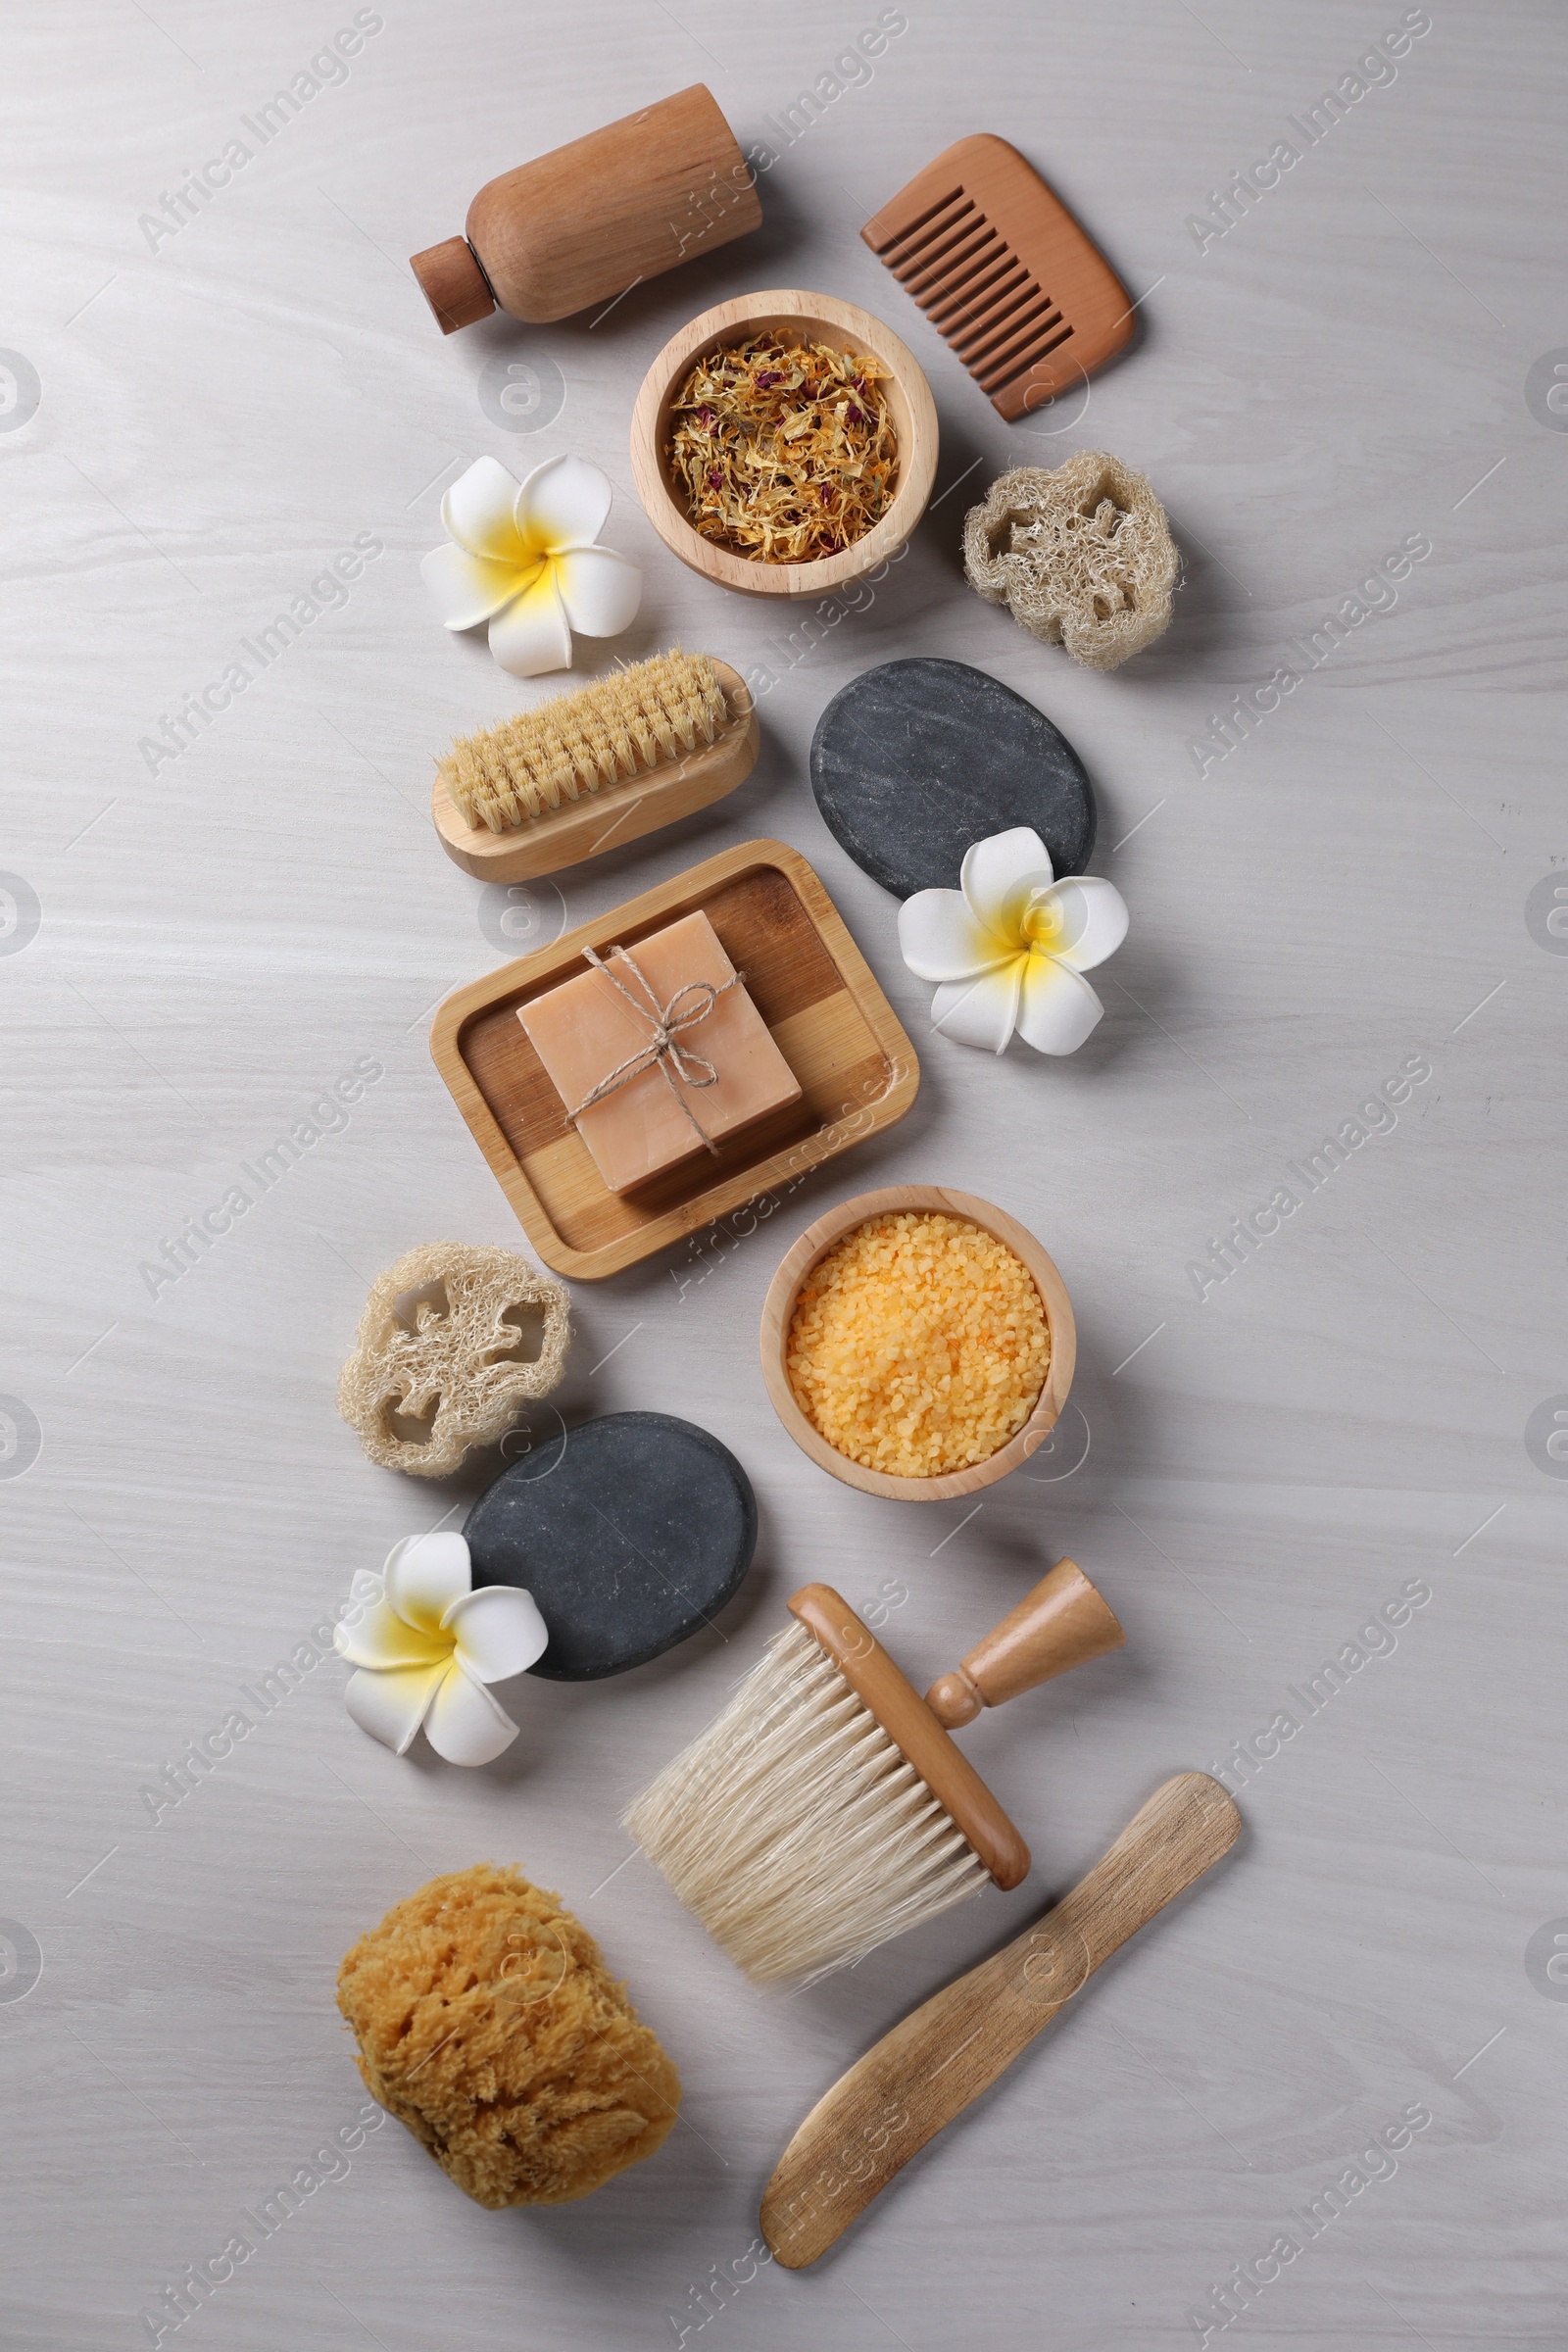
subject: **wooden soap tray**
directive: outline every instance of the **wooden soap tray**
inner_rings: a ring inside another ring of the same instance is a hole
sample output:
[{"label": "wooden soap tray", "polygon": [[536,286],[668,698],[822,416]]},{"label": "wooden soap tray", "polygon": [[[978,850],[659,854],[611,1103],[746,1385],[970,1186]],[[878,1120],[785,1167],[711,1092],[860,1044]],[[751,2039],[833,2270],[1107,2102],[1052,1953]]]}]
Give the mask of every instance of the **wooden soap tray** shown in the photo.
[{"label": "wooden soap tray", "polygon": [[[817,876],[800,853],[777,841],[758,840],[725,851],[452,994],[437,1010],[430,1035],[434,1061],[540,1258],[563,1276],[597,1279],[615,1273],[898,1122],[911,1106],[920,1081],[915,1052]],[[713,1157],[703,1152],[618,1196],[608,1189],[515,1016],[519,1006],[588,968],[582,949],[627,945],[699,908],[705,912],[802,1087],[802,1098],[739,1133]]]}]

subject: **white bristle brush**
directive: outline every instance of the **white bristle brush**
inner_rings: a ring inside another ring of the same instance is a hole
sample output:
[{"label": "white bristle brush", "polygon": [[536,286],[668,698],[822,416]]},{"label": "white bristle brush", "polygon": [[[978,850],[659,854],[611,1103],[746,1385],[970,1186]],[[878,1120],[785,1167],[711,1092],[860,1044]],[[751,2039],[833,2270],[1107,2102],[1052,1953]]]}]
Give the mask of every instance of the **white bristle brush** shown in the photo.
[{"label": "white bristle brush", "polygon": [[1125,1641],[1116,1617],[1076,1564],[1065,1558],[922,1700],[861,1620],[830,1587],[812,1583],[789,1599],[797,1623],[776,1637],[710,1729],[673,1760],[626,1813],[625,1826],[713,1939],[756,1984],[806,1983],[859,1960],[883,1942],[981,1890],[988,1879],[1006,1889],[1029,1872],[1029,1848],[948,1730]]}]

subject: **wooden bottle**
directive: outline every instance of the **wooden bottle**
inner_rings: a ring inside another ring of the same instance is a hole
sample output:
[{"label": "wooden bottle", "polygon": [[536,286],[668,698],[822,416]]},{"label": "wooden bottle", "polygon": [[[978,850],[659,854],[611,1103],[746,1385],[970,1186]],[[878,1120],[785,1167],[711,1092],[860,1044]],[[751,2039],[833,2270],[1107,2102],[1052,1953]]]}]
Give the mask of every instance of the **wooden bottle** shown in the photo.
[{"label": "wooden bottle", "polygon": [[469,207],[464,237],[454,237],[413,256],[411,265],[445,334],[502,310],[526,322],[545,323],[615,297],[636,283],[760,225],[761,210],[752,173],[717,104],[700,82],[498,177],[481,189]]}]

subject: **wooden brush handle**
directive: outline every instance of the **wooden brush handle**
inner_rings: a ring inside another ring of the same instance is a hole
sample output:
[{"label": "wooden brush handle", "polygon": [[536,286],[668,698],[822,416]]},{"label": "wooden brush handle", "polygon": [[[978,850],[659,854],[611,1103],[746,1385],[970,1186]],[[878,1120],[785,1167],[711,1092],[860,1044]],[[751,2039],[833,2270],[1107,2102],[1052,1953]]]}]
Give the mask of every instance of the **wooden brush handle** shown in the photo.
[{"label": "wooden brush handle", "polygon": [[672,761],[661,761],[599,792],[585,794],[499,834],[466,820],[454,801],[447,779],[438,766],[432,793],[432,819],[447,856],[477,879],[505,884],[541,877],[636,840],[729,794],[749,774],[758,757],[761,735],[755,702],[742,676],[727,663],[714,657],[712,668],[728,704],[728,715],[712,741]]},{"label": "wooden brush handle", "polygon": [[1125,1642],[1119,1622],[1076,1564],[1065,1558],[970,1652],[958,1669],[935,1683],[923,1701],[862,1621],[834,1590],[818,1583],[804,1587],[788,1603],[936,1796],[1001,1889],[1008,1890],[1026,1878],[1031,1860],[1026,1842],[982,1779],[949,1737],[950,1728],[967,1723],[981,1711]]},{"label": "wooden brush handle", "polygon": [[957,1669],[939,1678],[926,1693],[926,1702],[944,1726],[953,1730],[972,1721],[985,1706],[996,1706],[1075,1666],[1125,1644],[1123,1628],[1089,1579],[1070,1558],[1064,1558],[967,1654]]},{"label": "wooden brush handle", "polygon": [[1001,2075],[1106,1958],[1228,1851],[1241,1830],[1241,1817],[1227,1792],[1207,1775],[1189,1771],[1161,1785],[1084,1880],[1028,1931],[916,2009],[850,2069],[814,2106],[790,2141],[767,2185],[760,2208],[761,2230],[776,2259],[787,2268],[805,2268],[826,2250],[909,2159]]},{"label": "wooden brush handle", "polygon": [[1028,1846],[1001,1804],[858,1614],[833,1588],[814,1583],[794,1593],[787,1604],[793,1615],[808,1628],[854,1690],[935,1795],[999,1886],[1005,1890],[1021,1884],[1031,1866]]}]

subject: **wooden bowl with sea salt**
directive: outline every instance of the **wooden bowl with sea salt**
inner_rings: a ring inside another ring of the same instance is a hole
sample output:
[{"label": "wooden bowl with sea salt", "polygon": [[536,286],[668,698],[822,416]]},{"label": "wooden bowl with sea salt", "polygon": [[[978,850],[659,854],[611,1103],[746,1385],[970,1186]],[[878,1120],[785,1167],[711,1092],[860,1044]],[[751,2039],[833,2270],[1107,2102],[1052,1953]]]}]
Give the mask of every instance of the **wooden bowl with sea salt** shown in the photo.
[{"label": "wooden bowl with sea salt", "polygon": [[[1076,1361],[1075,1320],[1066,1288],[1054,1263],[1034,1236],[995,1204],[965,1193],[928,1186],[897,1186],[861,1193],[832,1208],[806,1230],[781,1262],[765,1296],[760,1324],[760,1362],[770,1400],[789,1435],[813,1461],[845,1483],[863,1492],[905,1500],[939,1501],[960,1498],[996,1483],[1028,1462],[1049,1436],[1066,1402]],[[857,1459],[830,1442],[801,1405],[789,1369],[792,1325],[807,1278],[833,1248],[864,1224],[903,1214],[944,1216],[975,1227],[1009,1250],[1031,1277],[1043,1310],[1050,1350],[1042,1386],[1023,1423],[989,1454],[964,1466],[926,1476],[897,1476]]]}]

